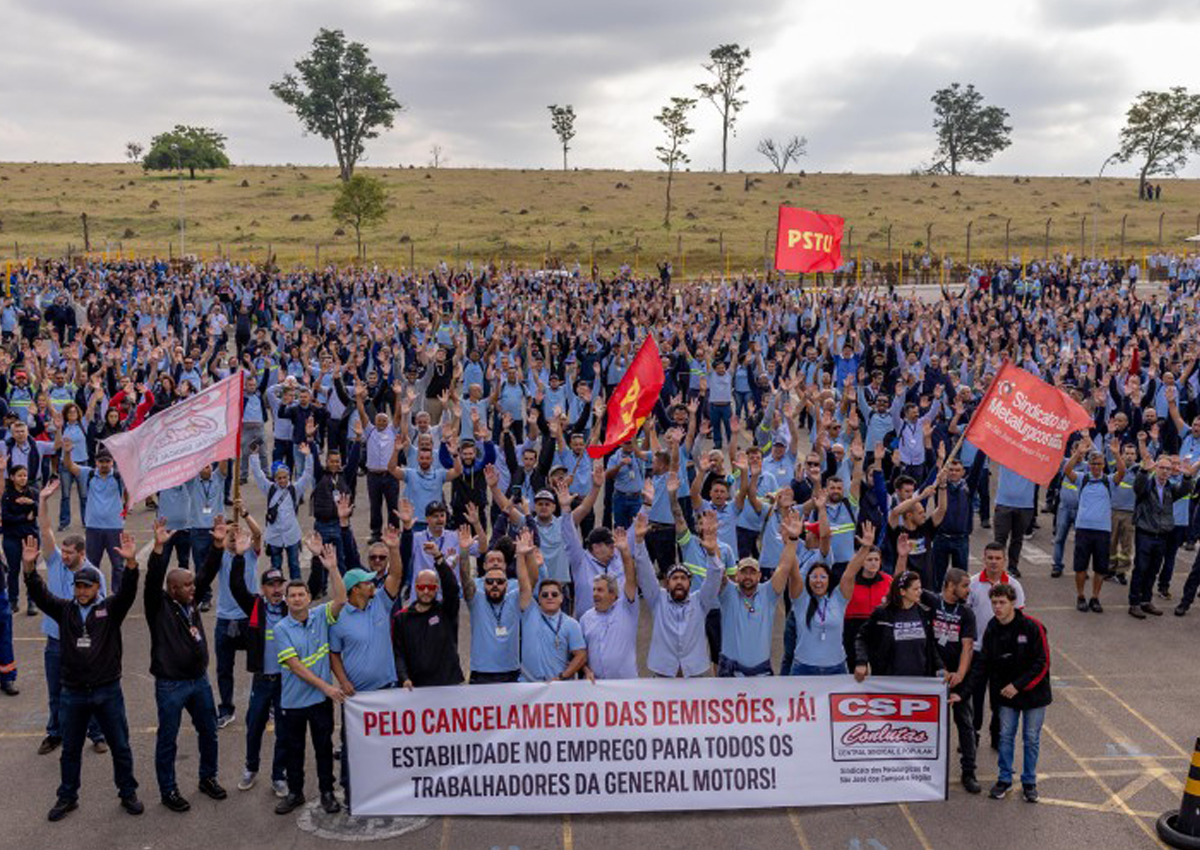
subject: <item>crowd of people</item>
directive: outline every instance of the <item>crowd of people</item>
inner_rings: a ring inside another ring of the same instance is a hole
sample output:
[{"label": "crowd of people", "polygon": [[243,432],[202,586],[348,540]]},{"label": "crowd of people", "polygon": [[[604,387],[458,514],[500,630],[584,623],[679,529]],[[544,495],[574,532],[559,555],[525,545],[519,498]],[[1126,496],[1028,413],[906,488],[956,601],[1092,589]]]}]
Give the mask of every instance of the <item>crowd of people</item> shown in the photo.
[{"label": "crowd of people", "polygon": [[[1161,295],[1142,296],[1121,263],[978,269],[966,287],[928,297],[869,281],[820,292],[791,276],[679,285],[664,262],[657,278],[599,278],[506,269],[414,274],[334,268],[296,273],[218,265],[191,267],[149,261],[75,266],[46,263],[11,275],[0,315],[5,477],[0,522],[8,581],[0,585],[0,686],[19,694],[12,638],[12,615],[41,613],[49,707],[43,755],[61,749],[61,778],[50,820],[76,809],[85,739],[111,754],[122,807],[141,814],[122,689],[122,640],[140,579],[158,716],[154,762],[161,803],[187,812],[174,765],[185,710],[199,740],[199,793],[220,800],[218,732],[235,721],[237,654],[251,677],[239,791],[255,787],[269,720],[275,720],[269,779],[281,815],[305,803],[306,736],[313,742],[321,807],[336,813],[351,783],[334,707],[353,694],[391,688],[656,676],[942,676],[950,692],[963,788],[978,794],[977,757],[985,724],[999,763],[993,799],[1011,790],[1018,730],[1022,731],[1022,797],[1036,803],[1039,730],[1051,699],[1049,644],[1044,626],[1024,611],[1022,547],[1047,504],[1054,518],[1054,577],[1064,574],[1069,538],[1078,611],[1098,615],[1102,590],[1128,592],[1128,614],[1142,620],[1161,614],[1177,559],[1200,535],[1191,482],[1200,462],[1200,356],[1193,308]],[[135,506],[103,442],[239,370],[245,373],[240,461],[223,461]],[[993,374],[1008,360],[1069,391],[1095,418],[1067,447],[1060,477],[1043,489],[960,439]],[[601,460],[584,451],[604,435],[607,403],[647,333],[656,338],[666,379],[658,404],[634,435]],[[132,510],[154,512],[153,540],[134,540],[125,528]],[[1185,616],[1200,585],[1199,558],[1174,609]],[[263,495],[262,515],[246,509],[250,484]],[[776,619],[783,617],[783,657],[773,654]],[[972,552],[976,522],[995,538]],[[640,616],[651,617],[649,643],[637,641]],[[83,534],[71,530],[73,489]],[[470,639],[464,653],[458,644],[465,611]],[[352,522],[357,512],[370,531],[360,540]]]}]

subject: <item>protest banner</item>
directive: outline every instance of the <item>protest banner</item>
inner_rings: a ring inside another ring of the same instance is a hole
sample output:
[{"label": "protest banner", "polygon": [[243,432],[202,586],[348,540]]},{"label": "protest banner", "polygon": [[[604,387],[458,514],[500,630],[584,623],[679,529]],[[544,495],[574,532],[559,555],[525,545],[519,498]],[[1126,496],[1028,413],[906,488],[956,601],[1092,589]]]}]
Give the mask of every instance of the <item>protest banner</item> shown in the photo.
[{"label": "protest banner", "polygon": [[351,778],[351,812],[357,816],[440,815],[500,815],[616,811],[670,811],[944,800],[947,792],[947,709],[945,685],[939,679],[879,677],[858,685],[851,676],[795,678],[583,681],[377,691],[353,696],[344,707]]},{"label": "protest banner", "polygon": [[774,267],[779,271],[808,273],[813,272],[833,271],[842,265],[841,246],[844,224],[843,217],[780,205],[778,213],[777,238]]},{"label": "protest banner", "polygon": [[193,479],[205,465],[237,456],[240,440],[243,388],[243,373],[239,372],[149,418],[134,430],[116,434],[101,441],[112,455],[133,503],[164,489]]},{"label": "protest banner", "polygon": [[659,397],[665,377],[657,344],[651,335],[647,335],[637,354],[607,403],[607,423],[604,443],[597,446],[589,446],[587,450],[590,457],[599,458],[609,453],[636,433],[652,410]]},{"label": "protest banner", "polygon": [[1038,484],[1047,486],[1059,470],[1069,434],[1093,426],[1093,417],[1064,391],[1048,384],[1007,361],[993,379],[963,436],[990,458]]}]

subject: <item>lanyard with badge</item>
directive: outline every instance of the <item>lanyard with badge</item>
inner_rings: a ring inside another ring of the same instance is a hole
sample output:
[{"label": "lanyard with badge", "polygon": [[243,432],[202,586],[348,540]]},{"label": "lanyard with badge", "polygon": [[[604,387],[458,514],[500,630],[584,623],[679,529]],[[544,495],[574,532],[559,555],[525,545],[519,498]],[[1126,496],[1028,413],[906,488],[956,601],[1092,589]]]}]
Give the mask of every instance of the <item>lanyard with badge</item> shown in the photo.
[{"label": "lanyard with badge", "polygon": [[76,649],[86,650],[90,649],[92,644],[87,626],[87,614],[80,608],[80,615],[83,631],[82,635],[76,639]]},{"label": "lanyard with badge", "polygon": [[553,625],[551,624],[551,620],[543,613],[540,615],[547,627],[553,630],[554,638],[554,647],[556,650],[560,648],[560,640],[559,635],[562,625],[563,614],[559,613]]},{"label": "lanyard with badge", "polygon": [[495,636],[499,638],[507,637],[508,633],[507,627],[502,624],[502,619],[504,614],[505,600],[498,606],[488,600],[488,604],[496,621],[495,631]]},{"label": "lanyard with badge", "polygon": [[212,487],[212,480],[210,479],[207,481],[201,478],[199,482],[203,495],[203,501],[202,514],[206,517],[212,516],[213,511],[210,498]]},{"label": "lanyard with badge", "polygon": [[819,602],[817,608],[817,614],[820,624],[820,632],[819,641],[825,641],[827,636],[826,620],[829,603],[829,597],[825,596]]}]

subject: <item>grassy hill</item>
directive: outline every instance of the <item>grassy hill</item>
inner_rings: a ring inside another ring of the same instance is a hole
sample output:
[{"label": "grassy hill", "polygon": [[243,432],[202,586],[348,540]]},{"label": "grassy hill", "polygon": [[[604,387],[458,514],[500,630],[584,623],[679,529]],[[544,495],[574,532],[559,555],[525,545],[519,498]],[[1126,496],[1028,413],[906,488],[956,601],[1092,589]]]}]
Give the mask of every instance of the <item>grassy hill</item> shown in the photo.
[{"label": "grassy hill", "polygon": [[[972,259],[1004,256],[1006,222],[1011,219],[1007,250],[1030,260],[1047,252],[1046,221],[1051,219],[1048,253],[1079,252],[1082,241],[1110,256],[1118,252],[1125,217],[1125,253],[1134,257],[1159,246],[1160,213],[1164,249],[1186,251],[1183,239],[1200,231],[1200,181],[1164,180],[1160,202],[1138,202],[1134,179],[973,177],[834,174],[788,175],[696,172],[677,175],[672,228],[662,227],[665,173],[652,172],[362,168],[388,185],[391,207],[387,223],[364,233],[369,261],[388,266],[494,260],[540,266],[546,255],[587,267],[593,257],[604,271],[627,261],[645,269],[667,256],[689,276],[763,269],[764,248],[773,253],[776,205],[786,202],[847,217],[845,253],[887,263],[889,254],[924,249],[930,224],[933,250],[963,261],[970,223]],[[82,212],[87,214],[92,252],[166,256],[179,251],[180,182],[176,176],[144,173],[134,165],[0,163],[0,260],[83,252]],[[269,249],[284,267],[322,263],[347,260],[355,254],[353,230],[340,234],[328,213],[337,184],[336,169],[283,165],[233,168],[182,180],[186,209],[186,251],[209,259],[221,254],[235,260],[264,260]]]}]

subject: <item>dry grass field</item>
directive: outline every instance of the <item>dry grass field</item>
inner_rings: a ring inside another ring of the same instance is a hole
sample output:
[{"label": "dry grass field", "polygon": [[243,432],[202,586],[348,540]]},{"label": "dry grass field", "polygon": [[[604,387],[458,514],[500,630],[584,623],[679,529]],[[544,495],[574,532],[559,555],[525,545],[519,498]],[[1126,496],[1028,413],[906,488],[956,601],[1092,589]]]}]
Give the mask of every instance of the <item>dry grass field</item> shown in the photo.
[{"label": "dry grass field", "polygon": [[[1125,217],[1125,254],[1136,257],[1159,246],[1169,251],[1186,251],[1185,238],[1200,231],[1200,181],[1164,180],[1160,202],[1140,202],[1132,179],[969,177],[833,174],[790,175],[696,172],[677,174],[672,228],[662,227],[665,172],[362,168],[388,185],[390,210],[387,223],[364,232],[368,261],[389,267],[491,261],[540,266],[548,257],[587,267],[593,258],[605,272],[626,261],[647,268],[667,256],[688,276],[762,269],[765,245],[772,250],[776,205],[788,203],[846,216],[848,229],[843,251],[885,263],[902,251],[924,251],[929,232],[934,252],[965,260],[969,224],[971,259],[1003,257],[1008,224],[1008,251],[1029,258],[1093,247],[1111,256],[1118,252]],[[176,176],[145,172],[135,165],[0,163],[0,261],[83,252],[82,214],[87,213],[92,253],[166,256],[179,251],[180,183]],[[182,180],[186,219],[186,252],[208,260],[222,254],[236,261],[263,261],[270,251],[284,268],[351,259],[355,250],[353,230],[340,234],[328,213],[336,187],[336,169],[282,165],[233,168]]]}]

